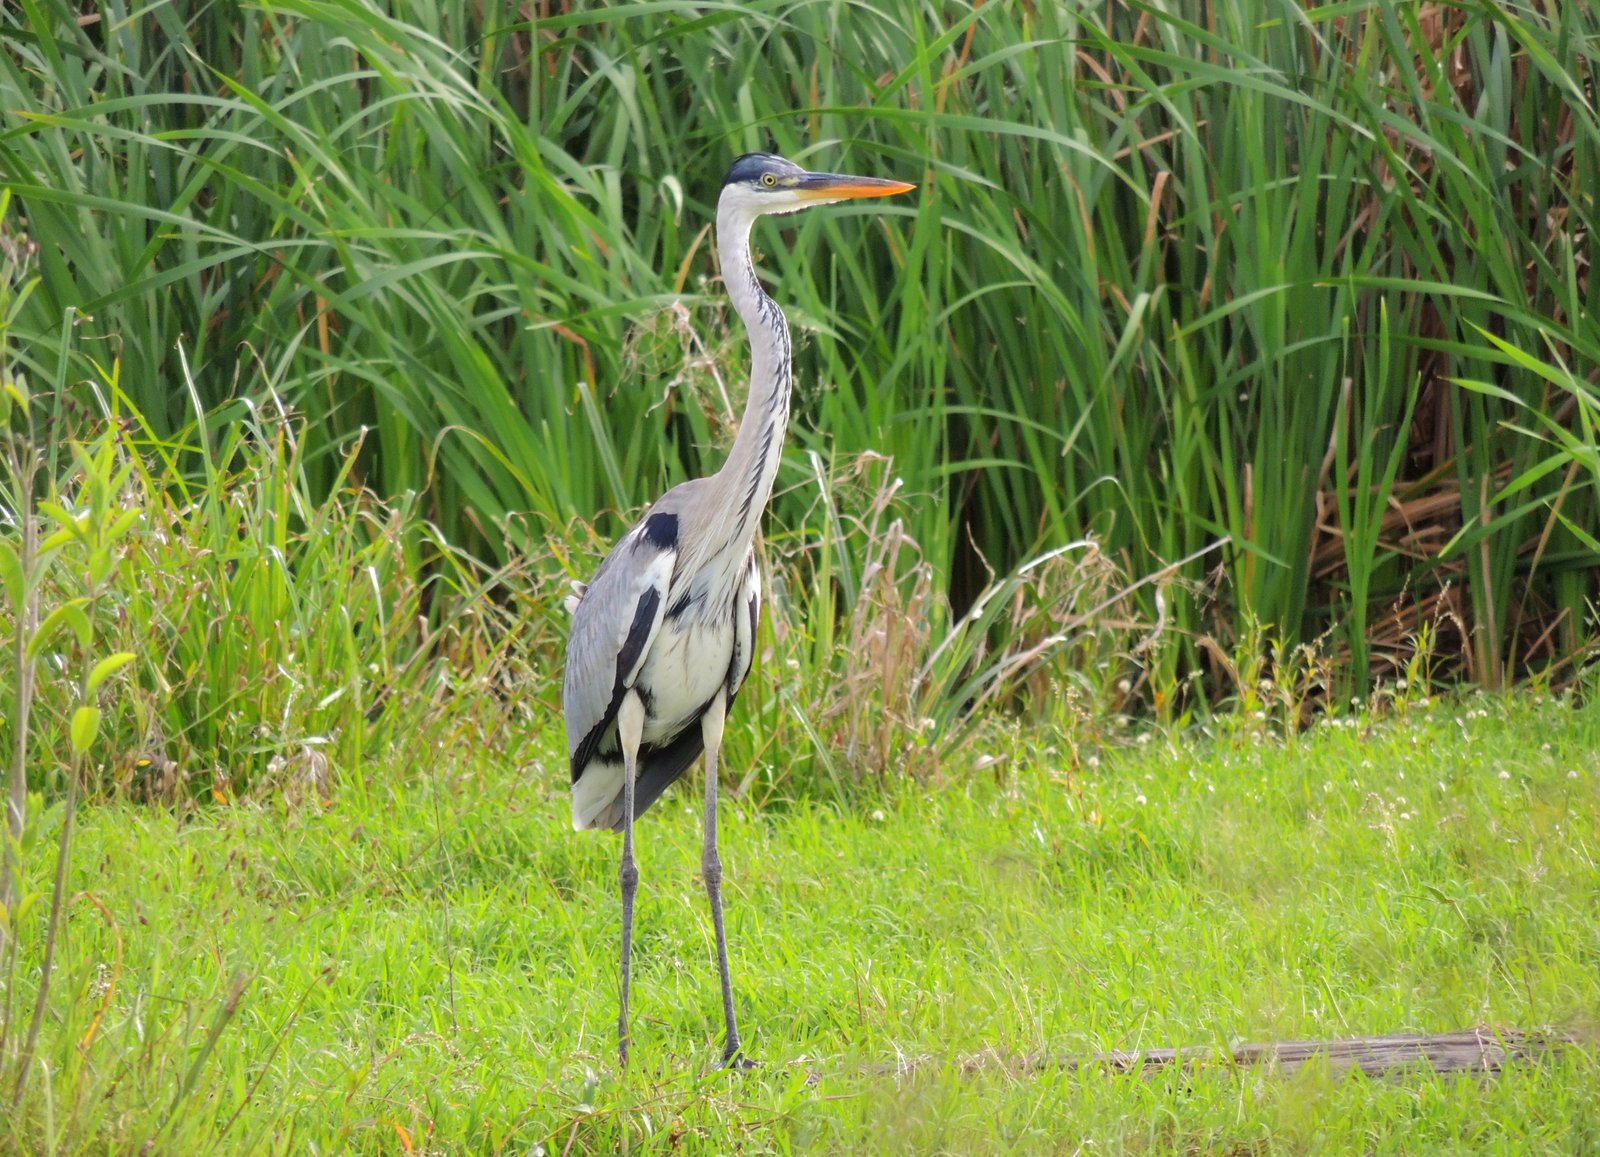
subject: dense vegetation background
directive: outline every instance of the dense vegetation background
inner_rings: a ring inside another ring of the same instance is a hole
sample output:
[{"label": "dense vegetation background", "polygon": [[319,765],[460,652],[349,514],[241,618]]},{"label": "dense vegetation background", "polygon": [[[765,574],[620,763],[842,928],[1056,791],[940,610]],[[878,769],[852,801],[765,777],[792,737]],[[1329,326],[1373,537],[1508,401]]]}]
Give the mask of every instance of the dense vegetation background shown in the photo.
[{"label": "dense vegetation background", "polygon": [[[37,397],[35,440],[112,419],[169,534],[137,533],[132,618],[169,645],[138,681],[152,699],[126,750],[233,752],[250,746],[206,700],[270,664],[288,614],[315,650],[327,609],[347,635],[307,683],[260,706],[353,755],[401,708],[403,678],[454,647],[500,657],[517,634],[520,685],[537,699],[553,687],[561,626],[555,576],[585,573],[598,549],[665,485],[715,466],[742,402],[743,335],[723,305],[708,226],[722,171],[739,151],[773,147],[814,166],[895,175],[922,187],[900,203],[762,226],[766,268],[800,329],[801,392],[773,518],[775,652],[811,680],[879,695],[899,721],[864,763],[883,771],[913,736],[994,695],[1048,712],[1065,695],[1169,719],[1219,698],[1248,703],[1268,678],[1309,710],[1426,667],[1493,686],[1528,673],[1564,679],[1592,632],[1596,579],[1600,333],[1590,269],[1600,137],[1590,58],[1600,19],[1592,4],[988,3],[525,4],[332,0],[125,7],[30,0],[0,15],[7,291],[5,364]],[[181,607],[147,569],[211,575],[216,591]],[[858,725],[810,719],[798,741],[857,752]],[[506,620],[464,642],[471,618]]]}]

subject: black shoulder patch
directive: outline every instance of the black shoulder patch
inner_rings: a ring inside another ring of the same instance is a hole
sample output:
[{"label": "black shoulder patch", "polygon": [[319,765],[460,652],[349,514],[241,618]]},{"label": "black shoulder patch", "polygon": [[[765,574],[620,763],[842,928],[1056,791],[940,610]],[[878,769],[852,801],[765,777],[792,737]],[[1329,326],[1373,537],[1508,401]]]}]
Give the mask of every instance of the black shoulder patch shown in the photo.
[{"label": "black shoulder patch", "polygon": [[677,550],[679,521],[676,514],[662,512],[649,515],[644,521],[642,538],[660,551],[673,551]]}]

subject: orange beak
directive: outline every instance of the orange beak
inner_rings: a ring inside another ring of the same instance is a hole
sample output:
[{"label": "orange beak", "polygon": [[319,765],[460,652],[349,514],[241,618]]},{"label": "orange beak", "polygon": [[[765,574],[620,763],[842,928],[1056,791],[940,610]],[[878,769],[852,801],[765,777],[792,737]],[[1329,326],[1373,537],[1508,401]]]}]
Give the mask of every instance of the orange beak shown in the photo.
[{"label": "orange beak", "polygon": [[795,189],[804,200],[836,200],[881,197],[907,192],[916,189],[914,185],[898,181],[876,178],[827,173],[808,173],[798,179]]}]

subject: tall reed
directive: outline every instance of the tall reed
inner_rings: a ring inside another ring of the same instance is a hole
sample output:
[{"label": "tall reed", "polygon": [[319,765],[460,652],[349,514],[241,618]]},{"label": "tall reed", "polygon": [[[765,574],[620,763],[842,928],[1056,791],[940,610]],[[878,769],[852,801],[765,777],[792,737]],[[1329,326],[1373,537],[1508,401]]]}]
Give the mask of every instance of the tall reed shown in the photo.
[{"label": "tall reed", "polygon": [[1205,663],[1200,636],[1229,649],[1257,623],[1340,656],[1348,688],[1397,669],[1425,624],[1468,676],[1489,684],[1569,659],[1590,632],[1597,573],[1595,484],[1581,453],[1599,344],[1589,254],[1599,131],[1584,48],[1600,31],[1593,5],[1537,3],[1303,5],[1291,2],[1030,4],[636,3],[594,6],[310,0],[153,6],[84,19],[66,0],[31,0],[2,14],[0,174],[42,250],[40,286],[16,319],[35,367],[57,361],[63,310],[84,312],[77,347],[113,349],[132,402],[162,432],[190,419],[176,356],[186,349],[203,406],[272,393],[307,419],[303,465],[313,486],[334,487],[353,444],[355,479],[384,495],[425,494],[424,512],[459,545],[501,559],[599,512],[604,533],[670,482],[709,467],[728,440],[742,385],[742,339],[722,312],[707,227],[720,173],[738,151],[772,147],[819,166],[889,173],[922,183],[921,199],[872,219],[841,213],[761,234],[767,270],[798,323],[802,387],[774,525],[804,526],[811,453],[835,473],[867,449],[890,455],[938,598],[962,610],[988,581],[1040,552],[1092,536],[1130,579],[1194,554],[1167,600],[1173,645],[1140,660],[1163,688]]}]

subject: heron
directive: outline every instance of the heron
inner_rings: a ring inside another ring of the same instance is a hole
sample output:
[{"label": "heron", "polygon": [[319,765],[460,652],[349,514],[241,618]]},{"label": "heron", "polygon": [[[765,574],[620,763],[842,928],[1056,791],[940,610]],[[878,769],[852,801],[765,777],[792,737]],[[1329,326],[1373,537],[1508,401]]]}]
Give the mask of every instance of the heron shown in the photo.
[{"label": "heron", "polygon": [[754,539],[776,476],[789,417],[793,375],[790,334],[784,312],[763,288],[751,255],[750,234],[757,218],[853,199],[883,197],[915,188],[896,180],[809,171],[777,155],[751,152],[733,161],[717,203],[716,240],[726,292],[747,330],[752,360],[748,400],[735,439],[719,471],[669,488],[613,547],[587,585],[575,584],[563,686],[575,829],[620,830],[621,939],[618,1056],[622,1069],[628,1066],[630,1042],[629,1000],[634,906],[639,880],[634,841],[634,822],[705,752],[704,839],[701,867],[714,929],[725,1027],[724,1067],[746,1067],[736,1020],[724,921],[717,830],[718,761],[727,712],[752,667],[761,593]]}]

